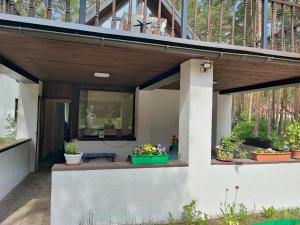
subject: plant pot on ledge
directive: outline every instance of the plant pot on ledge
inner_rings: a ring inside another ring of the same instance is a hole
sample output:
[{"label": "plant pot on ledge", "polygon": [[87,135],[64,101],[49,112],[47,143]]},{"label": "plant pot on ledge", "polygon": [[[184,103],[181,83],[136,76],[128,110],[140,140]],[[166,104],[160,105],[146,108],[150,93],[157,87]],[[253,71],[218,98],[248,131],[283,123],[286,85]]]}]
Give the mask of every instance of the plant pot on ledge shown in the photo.
[{"label": "plant pot on ledge", "polygon": [[71,165],[79,164],[81,163],[81,159],[83,154],[80,152],[78,147],[75,143],[71,142],[69,143],[65,143],[65,151],[64,155],[66,160],[66,164]]},{"label": "plant pot on ledge", "polygon": [[272,150],[268,150],[258,149],[258,150],[251,152],[252,159],[256,161],[273,161],[271,162],[278,161],[287,161],[291,159],[291,152],[287,151],[288,152],[281,152]]},{"label": "plant pot on ledge", "polygon": [[133,150],[131,157],[131,164],[136,165],[140,165],[159,164],[168,164],[169,159],[169,155],[166,152],[166,147],[160,144],[156,147],[150,144],[144,144],[142,147],[138,147]]},{"label": "plant pot on ledge", "polygon": [[292,149],[291,152],[291,157],[294,159],[300,159],[300,149]]}]

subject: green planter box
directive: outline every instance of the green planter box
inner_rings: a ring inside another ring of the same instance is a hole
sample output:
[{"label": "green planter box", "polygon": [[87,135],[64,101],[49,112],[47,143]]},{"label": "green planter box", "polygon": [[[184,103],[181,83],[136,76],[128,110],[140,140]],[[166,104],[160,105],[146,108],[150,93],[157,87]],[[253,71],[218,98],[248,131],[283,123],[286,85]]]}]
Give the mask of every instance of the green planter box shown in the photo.
[{"label": "green planter box", "polygon": [[166,154],[167,155],[132,155],[131,158],[131,163],[134,165],[140,165],[157,164],[168,164],[169,158],[170,157]]},{"label": "green planter box", "polygon": [[300,220],[296,220],[294,219],[292,220],[276,220],[264,222],[252,224],[255,225],[300,225]]}]

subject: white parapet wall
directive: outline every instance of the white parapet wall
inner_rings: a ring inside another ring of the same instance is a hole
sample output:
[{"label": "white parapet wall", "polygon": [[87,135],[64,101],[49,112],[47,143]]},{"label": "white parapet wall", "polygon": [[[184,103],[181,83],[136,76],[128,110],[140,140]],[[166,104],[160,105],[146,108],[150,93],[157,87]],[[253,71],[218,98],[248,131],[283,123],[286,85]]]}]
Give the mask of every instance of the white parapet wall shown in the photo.
[{"label": "white parapet wall", "polygon": [[[14,147],[12,147],[0,153],[0,200],[4,198],[13,188],[27,176],[30,171],[30,155],[31,141],[27,141],[23,143]],[[16,142],[22,142],[26,140],[19,140]]]},{"label": "white parapet wall", "polygon": [[197,200],[199,208],[211,216],[219,215],[220,202],[224,201],[226,187],[230,189],[229,200],[234,200],[234,186],[239,184],[238,202],[242,202],[250,210],[259,210],[263,207],[273,206],[278,208],[299,206],[300,175],[296,172],[300,170],[300,164],[280,164],[246,165],[242,166],[210,165],[205,165],[190,165],[189,167],[167,168],[91,170],[75,171],[58,171],[52,172],[51,217],[51,225],[70,224],[74,225],[78,224],[81,217],[88,217],[89,212],[93,213],[95,221],[99,224],[129,224],[156,221],[154,222],[167,221],[169,212],[177,219],[181,219],[182,206],[193,200]]}]

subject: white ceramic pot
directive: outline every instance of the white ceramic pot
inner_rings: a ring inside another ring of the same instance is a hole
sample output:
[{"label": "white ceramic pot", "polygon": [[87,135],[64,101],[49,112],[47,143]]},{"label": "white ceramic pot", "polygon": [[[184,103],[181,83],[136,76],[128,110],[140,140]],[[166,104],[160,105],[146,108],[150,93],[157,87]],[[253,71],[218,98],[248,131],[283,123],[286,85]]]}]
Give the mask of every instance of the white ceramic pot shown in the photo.
[{"label": "white ceramic pot", "polygon": [[64,154],[66,160],[66,164],[72,165],[73,164],[79,164],[81,163],[81,159],[83,154],[81,153],[77,153],[79,154]]}]

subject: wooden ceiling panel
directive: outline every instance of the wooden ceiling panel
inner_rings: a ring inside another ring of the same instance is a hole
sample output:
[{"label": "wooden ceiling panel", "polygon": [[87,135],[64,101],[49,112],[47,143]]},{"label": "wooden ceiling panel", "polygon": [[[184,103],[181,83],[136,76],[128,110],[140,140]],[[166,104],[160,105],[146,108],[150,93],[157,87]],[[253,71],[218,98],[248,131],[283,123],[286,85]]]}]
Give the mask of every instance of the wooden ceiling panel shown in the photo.
[{"label": "wooden ceiling panel", "polygon": [[[0,35],[0,55],[8,59],[16,65],[40,79],[44,81],[52,81],[101,85],[106,86],[133,88],[142,84],[172,69],[192,57],[185,54],[174,54],[149,50],[142,50],[117,47],[101,46],[100,40],[98,45],[68,41],[41,38],[37,38],[21,35],[14,35],[7,33]],[[296,77],[300,77],[300,66],[279,65],[268,63],[256,63],[238,60],[225,60],[221,58],[214,60],[214,80],[218,81],[218,85],[214,85],[215,90],[223,90],[269,82],[276,80],[281,80]],[[96,78],[93,76],[94,72],[101,72],[110,73],[111,77],[107,79]],[[175,89],[179,88],[178,82],[164,88]],[[193,58],[203,58],[194,54]]]}]

